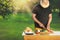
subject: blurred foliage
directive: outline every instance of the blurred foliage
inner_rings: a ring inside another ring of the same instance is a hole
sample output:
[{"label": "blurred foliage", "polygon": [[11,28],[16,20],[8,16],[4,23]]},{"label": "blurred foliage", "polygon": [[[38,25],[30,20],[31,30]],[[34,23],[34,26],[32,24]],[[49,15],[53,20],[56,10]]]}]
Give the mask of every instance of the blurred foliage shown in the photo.
[{"label": "blurred foliage", "polygon": [[0,0],[0,15],[4,16],[3,17],[4,19],[6,14],[7,15],[12,12],[12,7],[11,0]]},{"label": "blurred foliage", "polygon": [[59,8],[60,10],[60,6],[59,3],[60,5],[60,0],[50,0],[53,7],[55,8]]},{"label": "blurred foliage", "polygon": [[[14,0],[0,0],[0,17],[1,15],[4,19],[6,17],[4,16],[11,14],[11,13],[15,14],[17,12],[14,8],[15,6],[13,5],[15,5],[13,1]],[[52,11],[55,12],[59,12],[60,15],[60,7],[59,3],[60,5],[60,0],[50,0],[51,5],[52,7]],[[33,6],[37,4],[38,2],[39,4],[39,0],[30,4],[33,4],[31,6],[29,5],[31,8],[32,11]],[[24,10],[18,10],[18,13],[23,13],[21,12],[27,13],[26,9]],[[15,1],[15,2],[19,3],[16,1]],[[31,12],[30,11],[30,13],[31,13]]]}]

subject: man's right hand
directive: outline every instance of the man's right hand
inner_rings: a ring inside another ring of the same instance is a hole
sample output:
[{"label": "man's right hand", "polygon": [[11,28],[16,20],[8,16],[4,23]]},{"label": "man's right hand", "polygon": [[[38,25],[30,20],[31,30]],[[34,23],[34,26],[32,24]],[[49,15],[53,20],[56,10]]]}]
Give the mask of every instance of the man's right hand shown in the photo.
[{"label": "man's right hand", "polygon": [[44,25],[41,23],[38,25],[44,29],[46,29]]}]

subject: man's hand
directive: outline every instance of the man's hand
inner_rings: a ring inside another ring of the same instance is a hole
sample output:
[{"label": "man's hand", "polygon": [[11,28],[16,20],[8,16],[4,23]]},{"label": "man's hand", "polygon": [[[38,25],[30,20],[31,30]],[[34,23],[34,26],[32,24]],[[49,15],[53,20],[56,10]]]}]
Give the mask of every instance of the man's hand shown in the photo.
[{"label": "man's hand", "polygon": [[50,29],[48,29],[46,30],[50,33],[52,33],[54,32]]},{"label": "man's hand", "polygon": [[50,29],[50,24],[47,24],[47,29]]},{"label": "man's hand", "polygon": [[45,29],[45,26],[41,23],[40,22],[39,26]]},{"label": "man's hand", "polygon": [[53,33],[53,32],[50,28],[50,24],[48,24],[47,27],[47,31],[51,33]]}]

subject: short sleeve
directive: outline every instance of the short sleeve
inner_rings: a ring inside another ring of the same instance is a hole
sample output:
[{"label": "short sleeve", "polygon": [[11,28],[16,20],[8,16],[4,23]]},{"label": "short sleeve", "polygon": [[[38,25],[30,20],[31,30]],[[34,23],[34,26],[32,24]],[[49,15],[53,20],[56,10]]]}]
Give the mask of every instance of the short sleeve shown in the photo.
[{"label": "short sleeve", "polygon": [[37,14],[38,12],[36,5],[32,10],[32,13]]},{"label": "short sleeve", "polygon": [[49,14],[53,13],[52,12],[52,7],[50,5],[49,10]]}]

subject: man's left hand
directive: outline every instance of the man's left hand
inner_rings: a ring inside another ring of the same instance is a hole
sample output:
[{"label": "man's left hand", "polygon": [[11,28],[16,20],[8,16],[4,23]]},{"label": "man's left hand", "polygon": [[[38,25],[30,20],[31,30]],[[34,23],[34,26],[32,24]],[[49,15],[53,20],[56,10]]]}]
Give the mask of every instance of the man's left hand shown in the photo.
[{"label": "man's left hand", "polygon": [[50,25],[47,25],[47,29],[50,29]]}]

